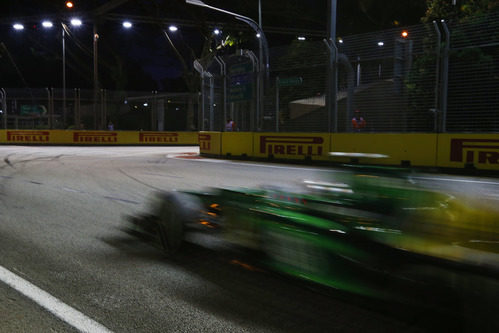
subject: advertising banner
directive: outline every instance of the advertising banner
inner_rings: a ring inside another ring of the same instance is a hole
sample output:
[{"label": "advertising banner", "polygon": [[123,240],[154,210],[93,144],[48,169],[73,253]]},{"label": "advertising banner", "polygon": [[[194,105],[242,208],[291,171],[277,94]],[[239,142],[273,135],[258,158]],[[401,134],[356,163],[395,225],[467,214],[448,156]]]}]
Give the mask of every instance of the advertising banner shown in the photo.
[{"label": "advertising banner", "polygon": [[219,156],[221,155],[221,132],[199,132],[198,137],[199,144],[200,150],[200,154],[204,154],[208,155]]},{"label": "advertising banner", "polygon": [[246,156],[248,157],[253,156],[253,132],[222,132],[222,155],[225,156],[229,155],[232,156]]},{"label": "advertising banner", "polygon": [[440,134],[438,138],[438,160],[437,162],[439,167],[450,167],[454,168],[473,167],[486,170],[499,170],[499,134]]},{"label": "advertising banner", "polygon": [[45,144],[92,145],[198,145],[198,132],[148,132],[126,131],[77,131],[55,130],[0,130],[0,144],[36,144],[41,145]]},{"label": "advertising banner", "polygon": [[302,160],[306,159],[315,160],[328,160],[330,148],[330,134],[316,133],[255,133],[253,137],[254,147],[254,157],[267,158]]},{"label": "advertising banner", "polygon": [[[345,133],[331,134],[331,147],[334,152],[339,152],[362,153],[387,155],[386,158],[367,159],[369,158],[358,159],[360,163],[373,164],[425,166],[431,167],[436,165],[436,152],[437,134],[416,134],[408,133],[398,134]],[[350,162],[344,157],[332,158],[333,161],[344,162]]]}]

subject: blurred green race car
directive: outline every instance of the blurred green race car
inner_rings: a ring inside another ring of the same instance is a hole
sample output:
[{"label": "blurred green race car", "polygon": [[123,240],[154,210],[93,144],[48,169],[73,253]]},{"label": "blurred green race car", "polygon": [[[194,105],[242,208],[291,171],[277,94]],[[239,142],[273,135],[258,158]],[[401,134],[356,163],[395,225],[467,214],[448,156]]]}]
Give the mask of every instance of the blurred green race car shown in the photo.
[{"label": "blurred green race car", "polygon": [[165,192],[157,195],[150,213],[130,218],[132,231],[147,235],[161,245],[165,253],[170,256],[181,249],[182,244],[189,234],[202,233],[251,254],[263,266],[284,274],[348,292],[379,299],[401,301],[417,304],[428,302],[422,292],[429,293],[437,299],[451,297],[469,304],[483,303],[484,298],[499,291],[499,224],[498,214],[469,207],[450,195],[418,187],[407,172],[396,168],[351,166],[348,171],[327,181],[306,180],[298,187],[288,189],[267,187],[255,189],[214,189],[204,192]]}]

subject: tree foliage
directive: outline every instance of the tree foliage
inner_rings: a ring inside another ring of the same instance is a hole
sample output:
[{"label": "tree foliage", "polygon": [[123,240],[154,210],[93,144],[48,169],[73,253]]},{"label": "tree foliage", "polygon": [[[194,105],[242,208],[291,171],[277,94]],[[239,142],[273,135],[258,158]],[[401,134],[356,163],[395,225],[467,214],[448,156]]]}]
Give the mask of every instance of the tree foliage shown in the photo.
[{"label": "tree foliage", "polygon": [[455,21],[464,22],[473,17],[490,13],[499,10],[499,0],[456,0],[454,5],[452,0],[427,0],[427,9],[425,15],[421,20],[425,23],[431,22],[434,20],[444,19],[450,21]]}]

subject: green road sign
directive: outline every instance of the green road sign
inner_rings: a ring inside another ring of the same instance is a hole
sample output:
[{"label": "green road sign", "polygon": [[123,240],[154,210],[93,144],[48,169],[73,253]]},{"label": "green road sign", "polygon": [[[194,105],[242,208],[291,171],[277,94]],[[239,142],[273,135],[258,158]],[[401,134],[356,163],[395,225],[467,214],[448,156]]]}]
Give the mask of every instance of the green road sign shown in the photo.
[{"label": "green road sign", "polygon": [[279,78],[279,85],[280,87],[284,87],[297,86],[302,84],[303,82],[303,81],[302,77],[291,77],[287,78]]}]

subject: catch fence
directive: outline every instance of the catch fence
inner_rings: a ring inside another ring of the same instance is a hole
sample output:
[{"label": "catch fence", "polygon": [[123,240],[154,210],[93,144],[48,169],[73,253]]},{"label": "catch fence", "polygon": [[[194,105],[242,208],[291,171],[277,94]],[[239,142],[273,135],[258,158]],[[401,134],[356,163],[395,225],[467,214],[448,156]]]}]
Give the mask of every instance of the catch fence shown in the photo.
[{"label": "catch fence", "polygon": [[105,129],[110,121],[117,130],[201,130],[224,131],[228,119],[234,120],[238,131],[309,132],[353,132],[352,117],[361,116],[367,122],[362,132],[449,132],[494,133],[499,131],[499,12],[458,22],[441,21],[339,38],[335,43],[323,41],[296,41],[287,46],[270,48],[261,54],[269,54],[269,66],[258,54],[260,50],[239,50],[234,54],[197,59],[193,66],[200,75],[201,93],[170,93],[67,89],[65,95],[62,89],[0,89],[0,123],[2,128],[71,128]]},{"label": "catch fence", "polygon": [[315,132],[349,132],[357,130],[352,127],[352,118],[360,114],[366,121],[366,126],[360,130],[369,132],[499,132],[499,69],[497,65],[499,58],[499,14],[478,17],[464,22],[448,22],[442,21],[339,38],[335,45],[321,41],[296,41],[287,47],[270,48],[270,70],[266,69],[254,52],[244,50],[236,54],[197,61],[197,68],[202,78],[201,128],[207,130],[224,130],[224,122],[231,117],[242,131]]}]

